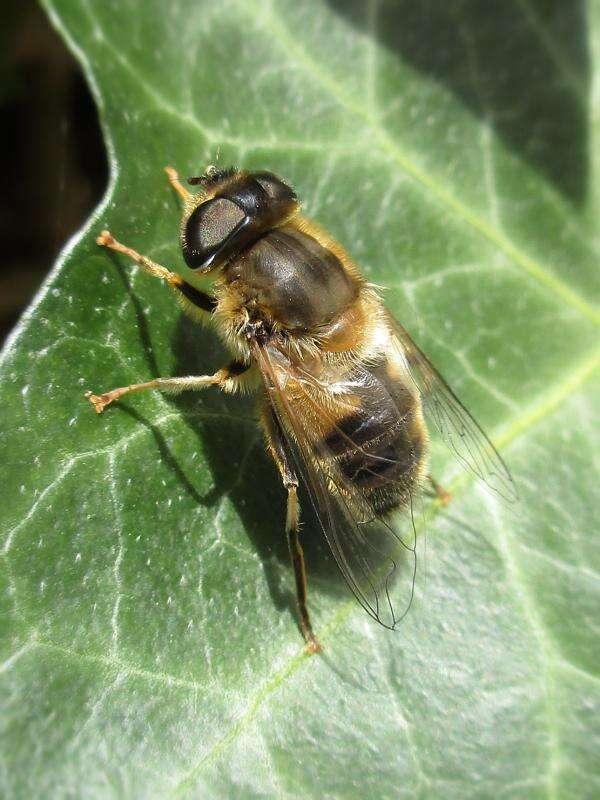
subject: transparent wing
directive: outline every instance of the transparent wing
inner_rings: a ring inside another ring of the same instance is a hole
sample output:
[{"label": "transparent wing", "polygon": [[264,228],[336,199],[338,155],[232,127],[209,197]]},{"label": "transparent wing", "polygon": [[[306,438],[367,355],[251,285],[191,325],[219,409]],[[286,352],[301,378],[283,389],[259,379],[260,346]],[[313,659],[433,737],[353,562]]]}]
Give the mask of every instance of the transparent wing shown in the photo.
[{"label": "transparent wing", "polygon": [[450,448],[463,466],[470,471],[487,487],[509,504],[515,503],[518,499],[518,493],[511,474],[503,460],[486,434],[404,328],[388,313],[391,327],[397,339],[397,349],[409,374],[421,393],[424,410]]},{"label": "transparent wing", "polygon": [[[391,525],[375,516],[361,491],[341,473],[335,452],[315,430],[319,426],[309,424],[308,419],[319,420],[359,452],[361,448],[336,423],[326,401],[326,392],[320,384],[320,392],[310,391],[311,376],[304,374],[308,387],[300,392],[308,414],[295,414],[286,395],[281,363],[273,352],[257,345],[255,349],[255,357],[262,375],[267,396],[277,419],[287,453],[307,491],[323,532],[347,584],[367,613],[386,628],[393,629],[407,613],[412,601],[417,563],[415,513],[417,499],[409,494],[407,505],[409,514],[406,539],[399,535]],[[353,373],[352,386],[369,381],[369,371]],[[295,366],[294,377],[296,382],[300,374]],[[361,411],[353,407],[354,414],[359,418]]]}]

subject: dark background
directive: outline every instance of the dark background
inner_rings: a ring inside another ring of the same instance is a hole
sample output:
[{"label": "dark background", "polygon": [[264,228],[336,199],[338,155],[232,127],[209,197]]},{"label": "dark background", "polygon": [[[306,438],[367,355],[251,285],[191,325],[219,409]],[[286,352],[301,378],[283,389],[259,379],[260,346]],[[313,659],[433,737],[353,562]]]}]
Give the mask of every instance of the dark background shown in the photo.
[{"label": "dark background", "polygon": [[49,270],[66,239],[79,228],[103,194],[108,180],[108,168],[95,106],[79,67],[34,0],[5,0],[2,4],[2,30],[0,34],[0,125],[3,143],[0,153],[3,188],[0,199],[0,240],[2,244],[2,259],[0,263],[0,344],[3,342]]}]

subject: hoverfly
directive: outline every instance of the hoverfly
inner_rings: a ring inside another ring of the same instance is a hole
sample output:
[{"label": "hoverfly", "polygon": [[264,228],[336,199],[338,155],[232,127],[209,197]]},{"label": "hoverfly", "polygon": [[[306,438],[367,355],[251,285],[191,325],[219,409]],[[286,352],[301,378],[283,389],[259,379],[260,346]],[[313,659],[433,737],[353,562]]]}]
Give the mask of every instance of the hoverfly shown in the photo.
[{"label": "hoverfly", "polygon": [[[450,445],[459,459],[482,481],[509,501],[515,497],[513,478],[486,435],[405,330],[385,308],[375,288],[368,284],[343,248],[323,230],[302,216],[295,192],[275,174],[265,171],[221,170],[211,165],[202,176],[187,181],[202,188],[196,195],[185,188],[173,168],[165,168],[172,185],[183,201],[181,244],[185,263],[198,274],[216,273],[212,295],[201,291],[173,272],[115,240],[107,230],[102,232],[96,242],[132,259],[148,273],[167,282],[187,312],[210,318],[233,355],[231,361],[211,375],[160,378],[87,396],[99,414],[113,401],[131,392],[154,389],[173,394],[214,385],[228,393],[247,387],[256,390],[266,443],[287,492],[286,533],[295,576],[301,630],[311,653],[320,649],[307,609],[307,579],[299,531],[298,486],[304,484],[328,543],[348,585],[368,614],[392,630],[403,615],[396,614],[389,589],[399,550],[409,548],[386,521],[395,510],[410,509],[426,477],[428,438],[424,411]],[[442,501],[448,495],[429,477]]]}]

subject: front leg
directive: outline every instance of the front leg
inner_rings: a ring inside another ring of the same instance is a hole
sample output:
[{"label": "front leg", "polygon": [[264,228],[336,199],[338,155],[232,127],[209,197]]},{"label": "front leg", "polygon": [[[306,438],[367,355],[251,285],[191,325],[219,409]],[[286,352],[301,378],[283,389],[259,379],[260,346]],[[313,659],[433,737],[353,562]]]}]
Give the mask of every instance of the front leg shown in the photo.
[{"label": "front leg", "polygon": [[129,393],[154,389],[170,394],[176,394],[188,390],[200,390],[212,385],[216,385],[227,391],[234,391],[236,387],[236,379],[248,369],[250,366],[237,361],[233,361],[210,376],[192,376],[165,378],[159,378],[146,382],[133,384],[115,389],[97,396],[88,390],[85,395],[99,415],[112,402]]},{"label": "front leg", "polygon": [[193,309],[202,312],[212,312],[216,306],[215,298],[197,289],[185,281],[182,277],[118,241],[112,235],[108,230],[104,230],[96,239],[97,244],[127,256],[140,266],[149,274],[165,281],[179,296],[182,301],[188,301]]},{"label": "front leg", "polygon": [[171,185],[186,205],[193,202],[193,196],[181,183],[178,173],[173,167],[168,166],[164,168]]}]

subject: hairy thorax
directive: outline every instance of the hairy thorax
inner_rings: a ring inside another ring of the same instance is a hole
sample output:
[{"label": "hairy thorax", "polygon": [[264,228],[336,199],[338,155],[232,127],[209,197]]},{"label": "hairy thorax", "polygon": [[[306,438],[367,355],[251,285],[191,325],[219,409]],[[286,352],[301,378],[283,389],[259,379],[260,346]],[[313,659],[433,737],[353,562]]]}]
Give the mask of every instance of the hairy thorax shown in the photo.
[{"label": "hairy thorax", "polygon": [[364,346],[379,321],[380,302],[355,269],[341,248],[330,245],[315,227],[303,220],[299,223],[290,223],[268,233],[226,265],[216,287],[217,303],[216,314],[222,335],[237,355],[249,356],[249,341],[255,336],[276,339],[279,349],[306,359],[319,354],[344,356],[363,355]]}]

